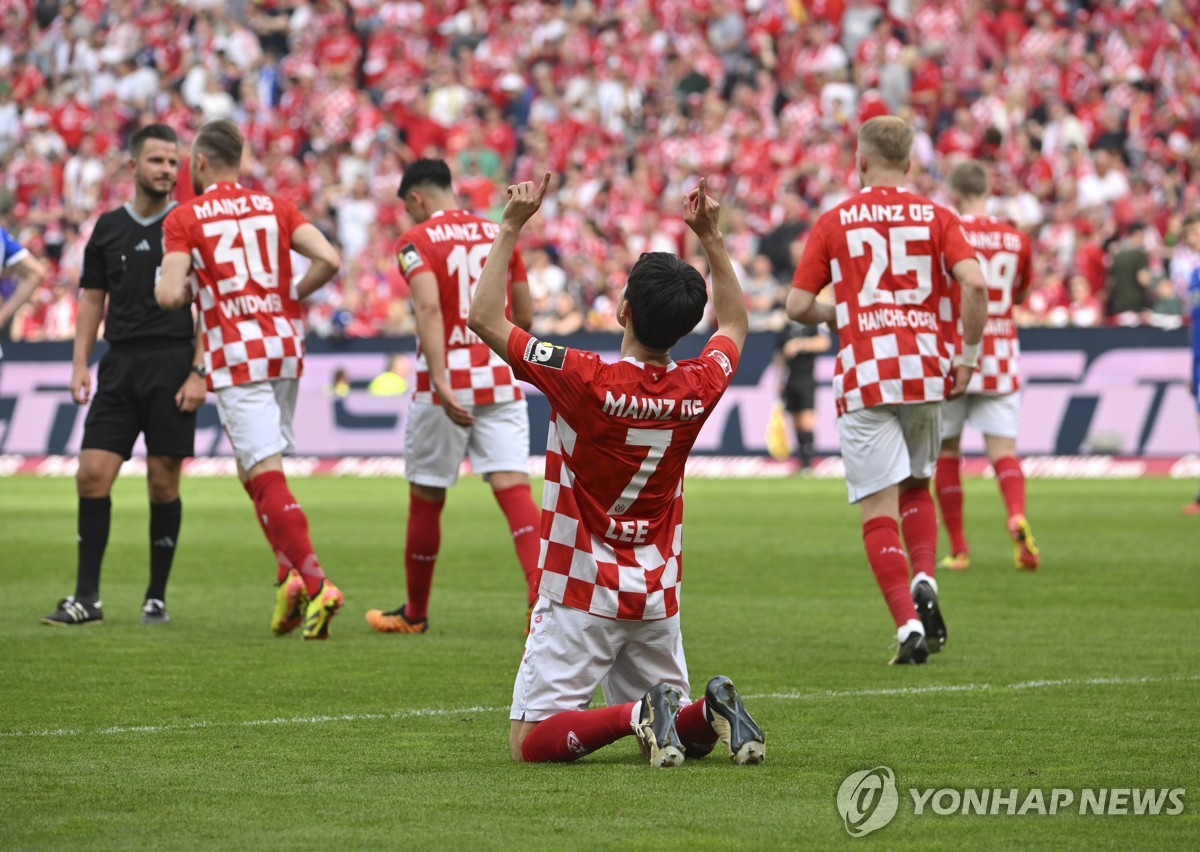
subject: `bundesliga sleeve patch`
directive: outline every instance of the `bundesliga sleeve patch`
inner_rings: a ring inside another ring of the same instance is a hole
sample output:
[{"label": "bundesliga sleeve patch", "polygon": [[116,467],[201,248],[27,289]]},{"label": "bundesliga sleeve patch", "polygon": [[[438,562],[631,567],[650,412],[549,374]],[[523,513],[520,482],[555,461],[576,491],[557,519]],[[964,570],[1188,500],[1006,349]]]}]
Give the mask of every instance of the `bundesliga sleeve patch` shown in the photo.
[{"label": "bundesliga sleeve patch", "polygon": [[527,344],[524,354],[523,359],[533,364],[562,371],[567,349],[563,346],[557,345],[531,338]]},{"label": "bundesliga sleeve patch", "polygon": [[414,244],[410,242],[401,248],[398,253],[398,259],[401,270],[407,277],[412,271],[424,266],[424,261],[419,252]]},{"label": "bundesliga sleeve patch", "polygon": [[731,376],[733,372],[733,368],[730,360],[726,354],[722,351],[717,349],[713,349],[704,354],[708,357],[713,358],[718,364],[726,376]]}]

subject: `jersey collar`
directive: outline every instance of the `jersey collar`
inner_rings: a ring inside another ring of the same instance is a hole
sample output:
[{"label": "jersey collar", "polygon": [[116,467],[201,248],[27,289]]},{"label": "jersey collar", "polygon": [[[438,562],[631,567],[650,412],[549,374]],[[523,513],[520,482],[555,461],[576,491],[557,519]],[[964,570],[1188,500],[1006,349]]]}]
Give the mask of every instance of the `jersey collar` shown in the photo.
[{"label": "jersey collar", "polygon": [[[646,369],[646,364],[638,360],[632,356],[626,356],[620,361],[630,363],[644,370]],[[677,364],[673,360],[664,368],[666,372],[670,372],[676,368]]]},{"label": "jersey collar", "polygon": [[215,189],[222,188],[230,188],[241,189],[242,187],[239,183],[235,182],[221,181],[213,184],[206,188],[202,194],[205,194]]}]

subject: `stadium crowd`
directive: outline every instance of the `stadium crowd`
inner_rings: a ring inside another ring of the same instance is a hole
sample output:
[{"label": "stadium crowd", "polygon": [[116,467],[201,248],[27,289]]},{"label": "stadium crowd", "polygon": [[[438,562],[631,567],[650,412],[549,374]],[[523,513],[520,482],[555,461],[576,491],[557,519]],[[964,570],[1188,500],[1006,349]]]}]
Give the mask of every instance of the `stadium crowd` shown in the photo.
[{"label": "stadium crowd", "polygon": [[[540,231],[525,247],[539,334],[612,329],[624,273],[642,250],[671,250],[706,268],[682,218],[683,188],[701,174],[729,212],[723,224],[757,330],[780,327],[784,294],[810,222],[855,189],[853,138],[862,120],[889,112],[911,119],[919,129],[913,190],[944,201],[940,181],[957,156],[979,157],[993,169],[992,210],[1035,236],[1035,287],[1017,319],[1024,325],[1179,324],[1188,276],[1200,257],[1178,243],[1183,216],[1200,208],[1200,1],[1123,0],[1119,2],[974,0],[600,0],[558,3],[467,0],[189,0],[0,0],[0,222],[53,270],[10,328],[15,340],[71,339],[84,244],[99,213],[133,197],[123,144],[134,128],[156,120],[171,124],[187,145],[203,121],[233,117],[249,139],[247,182],[292,200],[341,247],[345,261],[339,282],[309,308],[317,334],[359,337],[412,332],[408,293],[393,258],[394,240],[407,224],[396,191],[406,161],[440,155],[452,165],[463,206],[496,216],[505,185],[551,169],[557,174]],[[192,191],[184,170],[177,190],[185,199]]]}]

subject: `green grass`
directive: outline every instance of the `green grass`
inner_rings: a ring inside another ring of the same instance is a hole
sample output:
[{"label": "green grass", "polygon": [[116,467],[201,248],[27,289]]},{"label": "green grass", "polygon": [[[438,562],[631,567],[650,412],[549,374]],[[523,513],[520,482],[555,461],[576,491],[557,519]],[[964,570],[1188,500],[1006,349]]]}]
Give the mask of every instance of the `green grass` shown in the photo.
[{"label": "green grass", "polygon": [[[143,482],[119,481],[103,585],[106,621],[101,627],[54,629],[36,623],[73,584],[75,506],[71,480],[0,479],[0,623],[4,624],[0,821],[4,848],[499,848],[686,847],[821,848],[856,842],[882,848],[1196,848],[1200,835],[1195,798],[1200,795],[1199,523],[1176,516],[1189,486],[1168,482],[1032,482],[1029,509],[1046,564],[1036,576],[1014,571],[994,482],[968,481],[967,517],[974,565],[969,572],[939,577],[951,637],[946,651],[921,668],[888,668],[892,627],[862,553],[857,511],[847,506],[840,481],[694,481],[689,484],[683,629],[694,686],[718,672],[733,676],[768,736],[768,762],[761,767],[735,767],[715,756],[667,772],[649,769],[628,739],[570,766],[513,765],[507,754],[507,714],[524,610],[519,573],[499,511],[482,483],[465,480],[450,496],[434,590],[431,634],[415,637],[372,635],[361,617],[366,608],[402,602],[406,485],[396,480],[295,480],[322,560],[348,597],[328,644],[270,637],[273,565],[242,490],[231,480],[187,480],[183,531],[169,598],[172,624],[144,628],[137,616],[146,577],[147,517]],[[915,816],[906,788],[1189,788],[1183,816]],[[833,801],[847,773],[882,764],[895,770],[901,790],[900,812],[893,824],[862,841],[848,838]],[[898,691],[967,685],[964,691]]]}]

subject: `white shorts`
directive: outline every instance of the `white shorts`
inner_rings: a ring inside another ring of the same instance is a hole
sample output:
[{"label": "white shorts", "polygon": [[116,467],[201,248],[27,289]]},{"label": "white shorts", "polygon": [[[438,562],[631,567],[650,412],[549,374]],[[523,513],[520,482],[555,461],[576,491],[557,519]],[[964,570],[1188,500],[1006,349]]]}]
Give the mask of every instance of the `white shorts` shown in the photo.
[{"label": "white shorts", "polygon": [[640,701],[650,688],[663,681],[680,689],[684,706],[688,703],[689,685],[678,614],[666,619],[647,621],[615,620],[596,616],[540,597],[532,615],[530,632],[514,686],[510,719],[538,722],[563,711],[587,709],[597,687],[601,686],[607,705]]},{"label": "white shorts", "polygon": [[247,470],[273,455],[294,450],[294,435],[292,424],[299,384],[297,378],[254,382],[220,389],[215,392],[220,420],[233,448],[235,455],[243,470]]},{"label": "white shorts", "polygon": [[896,485],[910,477],[927,478],[932,476],[940,446],[941,402],[900,405],[882,405],[847,413],[838,418],[838,430],[850,503],[855,503],[892,485]]},{"label": "white shorts", "polygon": [[417,402],[411,403],[405,438],[405,456],[406,478],[412,483],[429,487],[444,488],[455,485],[463,458],[469,458],[473,472],[480,474],[500,472],[529,472],[529,424],[526,401],[522,400],[484,405],[465,406],[476,417],[473,426],[463,427],[453,423],[440,405]]},{"label": "white shorts", "polygon": [[1019,408],[1019,393],[1014,392],[1000,396],[973,394],[968,394],[957,399],[944,402],[942,412],[942,439],[961,436],[965,422],[984,435],[1016,439],[1018,434]]}]

